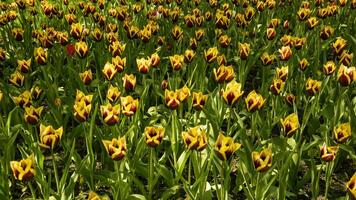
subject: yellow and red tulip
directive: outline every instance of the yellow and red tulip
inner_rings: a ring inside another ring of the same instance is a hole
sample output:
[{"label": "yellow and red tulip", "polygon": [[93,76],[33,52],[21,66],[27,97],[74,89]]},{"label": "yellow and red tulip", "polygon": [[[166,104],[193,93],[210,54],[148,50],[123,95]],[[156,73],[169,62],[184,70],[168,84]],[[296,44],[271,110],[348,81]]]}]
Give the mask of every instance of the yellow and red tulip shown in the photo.
[{"label": "yellow and red tulip", "polygon": [[10,161],[10,165],[14,178],[20,181],[28,181],[32,179],[36,174],[35,167],[35,161],[34,156],[33,154],[28,157],[19,161]]},{"label": "yellow and red tulip", "polygon": [[351,127],[350,123],[344,123],[339,125],[333,128],[335,129],[333,131],[334,135],[334,139],[339,143],[345,143],[351,138],[352,134]]},{"label": "yellow and red tulip", "polygon": [[252,158],[254,165],[255,169],[259,172],[264,172],[268,170],[272,165],[272,149],[270,148],[266,148],[259,152],[255,152],[257,151],[252,152]]},{"label": "yellow and red tulip", "polygon": [[63,127],[57,128],[59,129],[54,129],[52,125],[46,126],[40,123],[40,146],[46,149],[54,149],[55,146],[60,142],[63,132]]},{"label": "yellow and red tulip", "polygon": [[233,138],[229,137],[230,136],[225,136],[221,133],[220,133],[215,143],[214,149],[216,154],[218,157],[220,159],[224,161],[229,160],[232,155],[241,147],[241,144],[237,143],[234,142]]},{"label": "yellow and red tulip", "polygon": [[299,128],[300,126],[297,114],[293,113],[292,113],[285,118],[280,120],[281,122],[282,127],[284,132],[287,137],[292,137]]},{"label": "yellow and red tulip", "polygon": [[182,132],[182,137],[187,149],[192,150],[196,150],[201,151],[205,149],[208,143],[208,138],[206,135],[206,130],[200,126],[195,126],[197,127],[190,128],[186,131]]},{"label": "yellow and red tulip", "polygon": [[125,136],[122,137],[117,139],[118,138],[114,138],[110,141],[111,140],[102,140],[102,142],[107,152],[113,161],[118,161],[124,158],[127,153],[127,149]]},{"label": "yellow and red tulip", "polygon": [[163,127],[147,126],[144,130],[144,136],[146,144],[151,147],[156,147],[161,144],[164,136],[165,130]]}]

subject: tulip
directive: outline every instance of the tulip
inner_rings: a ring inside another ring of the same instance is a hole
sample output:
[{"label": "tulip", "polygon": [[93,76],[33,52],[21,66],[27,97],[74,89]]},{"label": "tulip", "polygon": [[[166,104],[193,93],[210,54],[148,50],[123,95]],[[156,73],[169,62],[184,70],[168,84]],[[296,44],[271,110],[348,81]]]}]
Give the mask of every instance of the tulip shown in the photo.
[{"label": "tulip", "polygon": [[283,80],[281,81],[285,82],[288,76],[288,66],[283,66],[285,67],[277,68],[276,69],[276,76],[277,78]]},{"label": "tulip", "polygon": [[80,77],[82,81],[85,85],[89,85],[91,82],[93,78],[93,75],[91,70],[90,69],[81,73],[79,73]]},{"label": "tulip", "polygon": [[309,63],[307,59],[305,58],[303,58],[303,59],[299,61],[299,68],[301,71],[305,71],[306,69],[309,65]]},{"label": "tulip", "polygon": [[183,36],[183,31],[181,27],[177,26],[176,26],[172,29],[172,33],[174,40],[176,40],[181,39]]},{"label": "tulip", "polygon": [[265,65],[269,65],[273,63],[275,57],[274,55],[270,55],[266,52],[264,52],[260,58],[264,66]]},{"label": "tulip", "polygon": [[146,144],[151,147],[156,147],[161,144],[164,136],[165,131],[166,130],[162,127],[147,126],[144,130],[144,136]]},{"label": "tulip", "polygon": [[121,56],[121,55],[125,49],[126,45],[127,44],[123,44],[118,41],[116,41],[112,42],[109,46],[109,50],[113,57],[120,56]]},{"label": "tulip", "polygon": [[40,117],[43,110],[43,106],[36,108],[32,106],[28,107],[25,107],[25,111],[24,116],[25,121],[30,124],[33,125],[37,124],[39,120],[39,116]]},{"label": "tulip", "polygon": [[45,65],[47,60],[48,54],[49,53],[42,48],[43,47],[37,47],[39,48],[35,48],[34,52],[34,56],[36,61],[39,65]]},{"label": "tulip", "polygon": [[227,60],[224,54],[222,54],[218,56],[217,59],[218,66],[225,65],[227,64]]},{"label": "tulip", "polygon": [[38,100],[43,91],[40,87],[36,86],[33,86],[31,89],[31,95],[34,100]]},{"label": "tulip", "polygon": [[195,37],[197,41],[200,41],[204,35],[205,33],[204,29],[197,29],[199,30],[195,31]]},{"label": "tulip", "polygon": [[273,94],[278,95],[280,94],[284,87],[285,83],[283,80],[279,79],[273,79],[272,83],[270,87],[270,90]]},{"label": "tulip", "polygon": [[234,70],[232,66],[228,66],[222,65],[217,69],[214,68],[213,71],[216,82],[221,83],[225,81],[230,81],[235,77],[235,73]]},{"label": "tulip", "polygon": [[247,109],[250,112],[254,112],[252,111],[258,110],[262,108],[265,102],[265,99],[261,96],[263,95],[258,94],[254,89],[253,91],[249,93],[245,100],[246,105]]},{"label": "tulip", "polygon": [[144,58],[139,58],[141,59],[136,59],[137,67],[139,72],[144,74],[148,73],[149,70],[151,66],[151,61],[148,57],[148,59]]},{"label": "tulip", "polygon": [[348,191],[352,198],[353,197],[355,200],[356,198],[356,171],[353,176],[351,178],[346,184],[346,187]]},{"label": "tulip", "polygon": [[180,104],[179,95],[179,93],[174,91],[171,91],[166,89],[165,92],[165,103],[167,107],[173,110],[178,108]]},{"label": "tulip", "polygon": [[160,55],[159,57],[158,53],[153,53],[150,58],[151,62],[151,66],[155,68],[159,65],[160,61]]},{"label": "tulip", "polygon": [[195,50],[187,49],[184,54],[184,61],[187,63],[193,62],[192,61],[194,58],[196,54],[194,51]]},{"label": "tulip", "polygon": [[276,32],[275,28],[271,27],[273,28],[267,28],[266,35],[267,35],[267,39],[269,40],[273,40],[275,37],[276,36]]},{"label": "tulip", "polygon": [[6,51],[2,48],[0,48],[0,61],[5,61],[6,59]]},{"label": "tulip", "polygon": [[250,52],[250,44],[246,43],[239,43],[238,48],[239,55],[242,60],[246,60]]},{"label": "tulip", "polygon": [[319,22],[316,17],[310,17],[309,19],[308,17],[307,24],[309,29],[313,29]]},{"label": "tulip", "polygon": [[212,47],[212,48],[207,49],[209,50],[204,50],[204,53],[205,59],[208,63],[212,63],[213,62],[217,59],[218,53],[219,53],[217,48],[216,47]]},{"label": "tulip", "polygon": [[356,81],[356,72],[355,67],[347,67],[343,65],[341,65],[338,71],[337,78],[338,82],[343,86],[347,86],[351,84],[352,82]]},{"label": "tulip", "polygon": [[204,129],[200,126],[195,126],[197,127],[189,128],[187,132],[182,132],[182,137],[187,149],[192,150],[196,150],[201,151],[205,149],[208,143],[208,139],[206,135],[206,130]]},{"label": "tulip", "polygon": [[345,48],[347,43],[347,41],[341,37],[338,37],[334,43],[332,43],[332,47],[334,51],[335,55],[340,55]]},{"label": "tulip", "polygon": [[27,90],[23,92],[23,93],[16,97],[15,95],[13,98],[14,101],[18,106],[23,107],[27,107],[31,105],[31,92]]},{"label": "tulip", "polygon": [[221,46],[226,48],[227,46],[228,48],[228,44],[229,45],[231,41],[231,37],[230,37],[227,35],[223,35],[219,37],[219,43]]},{"label": "tulip", "polygon": [[348,66],[349,66],[353,58],[353,53],[350,53],[346,50],[345,50],[341,53],[342,54],[338,56],[338,58],[343,65]]},{"label": "tulip", "polygon": [[320,37],[324,40],[328,39],[334,32],[334,28],[333,28],[330,26],[326,26],[322,28],[320,33]]},{"label": "tulip", "polygon": [[253,162],[255,169],[259,172],[264,172],[268,170],[272,165],[272,150],[271,148],[267,148],[265,149],[264,149],[260,152],[255,152],[257,151],[252,152],[252,156]]},{"label": "tulip", "polygon": [[300,126],[297,114],[293,113],[289,115],[284,119],[279,120],[281,121],[282,127],[284,132],[287,137],[292,137],[297,130]]},{"label": "tulip", "polygon": [[114,102],[120,97],[121,93],[122,92],[120,92],[118,87],[115,87],[111,85],[110,86],[107,92],[107,96],[106,94],[108,100],[112,103]]},{"label": "tulip", "polygon": [[21,41],[23,40],[24,30],[20,28],[15,28],[11,30],[12,34],[16,41]]},{"label": "tulip", "polygon": [[224,99],[227,104],[232,106],[233,105],[238,101],[243,94],[244,92],[241,87],[242,87],[240,83],[238,83],[234,80],[231,80],[226,86],[226,88],[221,90],[221,93]]},{"label": "tulip", "polygon": [[170,62],[170,64],[173,69],[173,70],[178,71],[181,69],[182,69],[184,62],[184,57],[183,55],[179,55],[175,54],[174,56],[169,56]]},{"label": "tulip", "polygon": [[74,111],[74,115],[76,119],[80,122],[83,122],[87,120],[91,111],[92,104],[87,104],[83,98],[82,100],[78,101],[76,101],[73,107]]},{"label": "tulip", "polygon": [[230,136],[225,136],[221,133],[220,133],[215,143],[214,149],[216,154],[219,158],[220,159],[224,161],[229,160],[232,155],[241,147],[241,144],[237,143],[234,142],[233,138],[229,137]]},{"label": "tulip", "polygon": [[119,56],[115,56],[117,57],[113,57],[111,61],[112,61],[112,64],[115,68],[118,73],[124,72],[123,71],[126,66],[126,58],[122,58]]},{"label": "tulip", "polygon": [[291,105],[295,104],[296,100],[296,98],[294,94],[290,93],[288,93],[287,95],[286,93],[285,100],[289,105]]},{"label": "tulip", "polygon": [[82,91],[78,90],[76,92],[76,98],[75,102],[79,102],[83,100],[86,104],[87,105],[91,104],[91,103],[93,96],[94,95],[85,95]]},{"label": "tulip", "polygon": [[27,59],[29,60],[17,60],[18,66],[18,70],[22,72],[22,73],[26,73],[29,72],[31,65],[31,59]]},{"label": "tulip", "polygon": [[314,80],[310,78],[309,77],[306,83],[306,90],[308,94],[308,95],[313,96],[317,94],[320,90],[322,83],[321,81]]},{"label": "tulip", "polygon": [[290,47],[291,46],[284,46],[278,50],[280,54],[280,59],[284,61],[285,61],[289,60],[292,55],[292,51]]},{"label": "tulip", "polygon": [[311,10],[307,8],[302,8],[298,10],[297,14],[300,21],[304,21],[304,20],[308,19],[311,13]]},{"label": "tulip", "polygon": [[326,146],[326,143],[324,143],[322,147],[320,149],[320,153],[321,159],[327,162],[333,161],[335,159],[336,155],[337,151],[338,153],[338,148],[340,147],[336,146]]},{"label": "tulip", "polygon": [[208,95],[205,95],[201,92],[193,92],[193,105],[192,105],[194,109],[200,111],[198,110],[202,110],[208,98]]},{"label": "tulip", "polygon": [[75,45],[75,50],[77,54],[80,58],[83,58],[87,56],[89,51],[88,50],[88,44],[87,46],[86,42],[76,42]]},{"label": "tulip", "polygon": [[190,90],[185,84],[185,86],[181,88],[178,90],[177,91],[179,99],[179,101],[183,102],[184,101],[185,101],[189,98],[190,94]]},{"label": "tulip", "polygon": [[116,67],[115,69],[114,65],[109,62],[106,62],[102,71],[106,79],[110,81],[111,80],[113,79],[117,72]]},{"label": "tulip", "polygon": [[101,196],[100,196],[96,193],[92,191],[90,191],[88,195],[88,200],[110,200],[110,199],[107,195]]},{"label": "tulip", "polygon": [[293,41],[293,45],[297,51],[298,50],[301,49],[304,45],[306,41],[306,38],[304,38],[294,37]]},{"label": "tulip", "polygon": [[[84,28],[83,27],[80,23],[75,23],[71,25],[71,27],[70,34],[76,39],[80,39],[82,37]],[[73,17],[69,15],[66,17],[67,21],[70,20],[76,21],[73,19],[69,19]],[[74,17],[75,19],[75,16]]]},{"label": "tulip", "polygon": [[335,126],[333,131],[334,135],[334,139],[339,143],[346,143],[351,137],[352,136],[351,127],[350,123],[343,123],[336,127]]},{"label": "tulip", "polygon": [[134,89],[136,85],[136,78],[134,74],[125,74],[123,78],[122,77],[123,82],[123,86],[127,92],[128,91],[129,91]]},{"label": "tulip", "polygon": [[139,103],[138,99],[133,99],[133,97],[131,96],[127,96],[125,97],[121,97],[122,112],[125,116],[130,117],[133,115],[134,115],[138,108]]},{"label": "tulip", "polygon": [[47,149],[54,149],[54,148],[59,142],[62,136],[63,132],[63,127],[61,127],[56,130],[50,125],[49,126],[45,126],[41,124],[40,125],[40,146]]},{"label": "tulip", "polygon": [[101,41],[103,37],[103,34],[99,28],[95,28],[91,33],[92,38],[96,41]]},{"label": "tulip", "polygon": [[102,142],[107,152],[113,161],[118,161],[124,158],[127,153],[126,140],[124,135],[123,137],[119,138],[118,139],[114,138],[110,141],[111,140],[102,140]]},{"label": "tulip", "polygon": [[108,104],[100,106],[100,110],[102,115],[103,121],[104,119],[105,124],[109,125],[113,125],[119,122],[120,109],[120,105],[113,105],[109,103]]},{"label": "tulip", "polygon": [[19,161],[10,161],[10,166],[13,173],[13,175],[16,180],[23,181],[28,181],[32,179],[36,174],[35,167],[35,161],[34,156],[33,154],[28,157]]},{"label": "tulip", "polygon": [[333,74],[336,69],[336,66],[334,62],[332,61],[327,61],[327,63],[323,65],[323,71],[326,75],[330,75]]},{"label": "tulip", "polygon": [[292,46],[293,42],[293,36],[289,35],[285,35],[287,34],[283,35],[280,40],[284,47],[285,46]]},{"label": "tulip", "polygon": [[11,83],[17,87],[22,87],[24,83],[25,78],[24,75],[23,76],[20,72],[16,71],[10,75],[10,77],[9,82]]}]

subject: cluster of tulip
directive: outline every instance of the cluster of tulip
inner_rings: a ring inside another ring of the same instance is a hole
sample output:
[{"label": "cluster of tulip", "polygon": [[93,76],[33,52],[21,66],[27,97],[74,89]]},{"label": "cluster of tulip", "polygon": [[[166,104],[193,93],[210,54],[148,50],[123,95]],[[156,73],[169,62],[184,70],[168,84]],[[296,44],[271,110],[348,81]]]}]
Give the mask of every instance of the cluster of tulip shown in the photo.
[{"label": "cluster of tulip", "polygon": [[[91,200],[126,199],[231,199],[317,199],[325,190],[325,198],[356,198],[356,140],[353,134],[356,129],[356,69],[354,65],[356,0],[323,0],[303,1],[281,0],[235,0],[229,1],[207,0],[93,0],[87,1],[59,0],[5,0],[0,3],[0,147],[2,164],[0,168],[0,199],[23,198],[19,193],[25,192],[24,197],[65,199],[84,198]],[[345,175],[341,176],[348,194],[340,191],[330,192],[334,183],[332,177],[348,165]],[[310,186],[310,191],[305,191],[304,185]]]}]

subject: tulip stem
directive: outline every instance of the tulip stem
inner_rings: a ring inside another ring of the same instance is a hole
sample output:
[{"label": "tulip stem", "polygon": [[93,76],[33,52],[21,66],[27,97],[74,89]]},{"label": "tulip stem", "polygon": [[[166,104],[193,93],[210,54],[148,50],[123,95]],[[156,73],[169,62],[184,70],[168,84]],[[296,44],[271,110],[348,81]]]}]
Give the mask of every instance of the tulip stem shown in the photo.
[{"label": "tulip stem", "polygon": [[57,167],[56,163],[53,149],[51,147],[51,151],[52,163],[55,176],[56,185],[57,189],[57,191],[60,195],[61,192],[59,190],[59,181]]},{"label": "tulip stem", "polygon": [[255,195],[255,199],[259,199],[258,196],[259,192],[260,194],[259,189],[260,175],[260,174],[258,171],[257,174],[258,172],[257,177],[256,186]]},{"label": "tulip stem", "polygon": [[325,196],[324,194],[325,199],[328,199],[328,192],[329,190],[331,177],[334,163],[334,161],[330,161],[332,162],[328,162],[326,165],[326,176],[325,191]]},{"label": "tulip stem", "polygon": [[191,182],[191,159],[193,158],[189,157],[188,170],[188,183],[190,186]]},{"label": "tulip stem", "polygon": [[149,186],[149,199],[152,199],[152,195],[153,183],[153,173],[154,165],[153,160],[154,152],[154,148],[151,148],[150,153],[150,159],[149,168],[150,166],[149,171],[149,184],[148,182]]},{"label": "tulip stem", "polygon": [[32,199],[36,200],[36,194],[32,185],[31,181],[29,181],[28,184],[29,187],[31,192],[32,198]]}]

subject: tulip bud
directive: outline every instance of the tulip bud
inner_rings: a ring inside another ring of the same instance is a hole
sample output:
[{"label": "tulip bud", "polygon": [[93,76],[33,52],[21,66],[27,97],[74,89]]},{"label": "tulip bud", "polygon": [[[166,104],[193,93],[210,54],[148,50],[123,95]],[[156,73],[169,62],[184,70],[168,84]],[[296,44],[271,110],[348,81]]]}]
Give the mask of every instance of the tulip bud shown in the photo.
[{"label": "tulip bud", "polygon": [[284,83],[287,79],[288,75],[288,66],[283,66],[285,67],[277,68],[276,69],[276,76],[277,78],[282,80]]},{"label": "tulip bud", "polygon": [[180,102],[187,101],[188,97],[189,99],[190,94],[190,90],[185,84],[185,86],[181,88],[176,91],[178,94],[179,100]]},{"label": "tulip bud", "polygon": [[76,42],[75,45],[75,50],[77,54],[80,58],[83,58],[87,56],[89,51],[88,50],[88,44],[87,46],[86,42]]},{"label": "tulip bud", "polygon": [[238,48],[239,55],[242,60],[246,60],[250,52],[250,44],[246,43],[239,43]]},{"label": "tulip bud", "polygon": [[120,92],[118,87],[115,87],[112,85],[111,84],[107,92],[107,99],[112,103],[114,102],[120,97],[121,93],[122,92]]},{"label": "tulip bud", "polygon": [[303,58],[303,59],[299,61],[299,68],[301,71],[305,71],[306,69],[309,65],[309,63],[307,59],[305,58]]},{"label": "tulip bud", "polygon": [[356,81],[356,72],[355,67],[347,67],[343,65],[341,65],[338,71],[337,78],[338,82],[343,86],[347,86],[351,84],[352,82]]},{"label": "tulip bud", "polygon": [[25,91],[21,94],[18,96],[16,96],[12,97],[14,102],[19,106],[22,107],[27,107],[31,105],[31,92],[27,90]]},{"label": "tulip bud", "polygon": [[148,73],[149,70],[151,66],[151,60],[149,58],[145,59],[147,58],[142,58],[138,59],[138,58],[136,59],[137,67],[139,72],[144,74]]},{"label": "tulip bud", "polygon": [[89,85],[91,82],[93,78],[93,75],[91,70],[89,68],[89,70],[82,72],[84,73],[79,73],[80,77],[82,81],[85,85]]},{"label": "tulip bud", "polygon": [[117,57],[113,57],[111,61],[112,61],[112,64],[118,73],[124,72],[123,71],[126,66],[126,58],[122,58],[119,56],[115,56]]},{"label": "tulip bud", "polygon": [[22,87],[24,83],[25,78],[24,75],[23,76],[20,72],[16,71],[10,75],[10,77],[9,82],[15,86],[18,87]]},{"label": "tulip bud", "polygon": [[280,59],[284,61],[285,61],[289,60],[292,55],[292,51],[290,47],[291,46],[284,46],[278,50],[280,54]]},{"label": "tulip bud", "polygon": [[333,74],[336,69],[336,66],[334,62],[332,61],[327,61],[327,63],[323,65],[323,71],[326,75],[330,75]]},{"label": "tulip bud", "polygon": [[30,71],[31,63],[31,59],[27,59],[29,60],[17,60],[18,66],[18,70],[22,72],[22,73],[26,73]]}]

